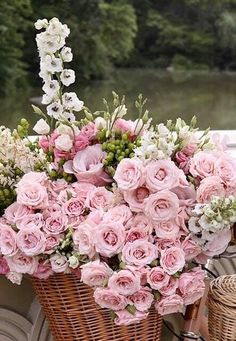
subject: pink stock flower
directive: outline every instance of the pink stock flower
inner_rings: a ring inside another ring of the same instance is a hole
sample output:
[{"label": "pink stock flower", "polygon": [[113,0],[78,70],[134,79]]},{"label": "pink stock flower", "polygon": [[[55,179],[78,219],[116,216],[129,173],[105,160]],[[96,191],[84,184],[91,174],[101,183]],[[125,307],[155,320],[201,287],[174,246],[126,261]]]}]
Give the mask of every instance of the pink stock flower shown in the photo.
[{"label": "pink stock flower", "polygon": [[81,281],[86,284],[92,287],[102,287],[106,285],[110,276],[112,276],[113,272],[113,270],[104,262],[99,261],[101,260],[95,260],[95,261],[85,264],[80,267],[81,269]]},{"label": "pink stock flower", "polygon": [[125,240],[125,231],[124,226],[120,223],[116,222],[116,223],[111,221],[106,223],[106,222],[99,224],[94,232],[94,242],[96,250],[99,253],[103,256],[107,257],[111,257],[118,253],[122,250]]},{"label": "pink stock flower", "polygon": [[225,195],[225,190],[220,178],[221,177],[215,176],[211,176],[202,180],[197,190],[197,201],[200,203],[209,203],[213,196],[217,196],[224,197]]},{"label": "pink stock flower", "polygon": [[175,294],[174,295],[165,297],[163,297],[160,301],[156,302],[155,307],[155,308],[161,316],[162,315],[166,315],[179,312],[183,313],[184,309],[184,304],[183,300],[180,295]]},{"label": "pink stock flower", "polygon": [[179,247],[174,246],[169,248],[162,251],[161,252],[160,264],[164,270],[167,274],[172,275],[179,271],[181,271],[185,265],[185,255],[183,250]]},{"label": "pink stock flower", "polygon": [[53,271],[51,267],[50,263],[44,262],[46,261],[40,260],[42,261],[39,261],[38,265],[34,273],[33,272],[33,277],[35,277],[41,279],[46,279],[50,277],[53,273]]},{"label": "pink stock flower", "polygon": [[205,275],[203,271],[199,268],[194,268],[189,272],[181,274],[181,275],[179,279],[179,289],[185,305],[188,305],[194,303],[194,302],[202,297],[204,293],[205,289],[204,279]]},{"label": "pink stock flower", "polygon": [[150,269],[147,273],[147,281],[152,289],[157,290],[159,290],[164,287],[169,283],[170,276],[166,273],[165,272],[162,267],[158,266]]},{"label": "pink stock flower", "polygon": [[121,161],[118,165],[114,176],[114,179],[117,183],[119,189],[125,190],[127,191],[136,189],[144,184],[145,178],[145,169],[141,161],[137,159],[130,159],[126,158]]},{"label": "pink stock flower", "polygon": [[215,174],[215,167],[216,157],[213,155],[209,153],[202,151],[201,151],[196,154],[195,154],[191,160],[190,165],[190,172],[194,177],[198,177],[202,179],[206,177],[211,176]]},{"label": "pink stock flower", "polygon": [[155,160],[157,161],[152,161],[147,165],[146,170],[146,184],[150,191],[154,192],[172,188],[176,186],[178,184],[179,176],[178,178],[179,170],[173,161],[167,160]]},{"label": "pink stock flower", "polygon": [[149,310],[151,307],[154,297],[149,287],[142,287],[141,289],[132,295],[128,297],[128,299],[130,302],[130,304],[134,305],[137,310],[141,312],[145,312]]},{"label": "pink stock flower", "polygon": [[39,255],[39,254],[44,252],[45,249],[46,239],[43,232],[40,231],[40,229],[36,228],[25,227],[18,232],[16,237],[17,243],[18,248],[27,256],[34,256]]},{"label": "pink stock flower", "polygon": [[179,233],[179,227],[174,220],[171,220],[167,221],[162,221],[156,222],[155,226],[154,227],[156,235],[158,238],[167,239],[176,239]]},{"label": "pink stock flower", "polygon": [[173,193],[168,190],[163,190],[149,196],[145,201],[146,205],[145,206],[145,211],[146,215],[156,222],[161,221],[167,221],[176,218],[176,217],[178,213],[179,205],[179,201],[177,196]]},{"label": "pink stock flower", "polygon": [[94,296],[95,302],[103,308],[107,308],[115,311],[124,309],[128,303],[127,298],[124,296],[114,292],[112,289],[106,288],[97,288],[94,293]]},{"label": "pink stock flower", "polygon": [[113,197],[115,195],[110,191],[109,191],[104,187],[95,187],[94,189],[89,192],[86,201],[86,206],[92,209],[101,209],[105,211],[111,206]]},{"label": "pink stock flower", "polygon": [[11,223],[15,224],[16,223],[20,220],[22,219],[32,212],[32,210],[26,206],[24,205],[22,205],[16,202],[13,203],[5,209],[4,217]]},{"label": "pink stock flower", "polygon": [[16,232],[9,226],[5,226],[0,229],[0,253],[1,253],[6,256],[13,256],[17,251],[16,236]]},{"label": "pink stock flower", "polygon": [[141,266],[149,264],[155,259],[158,257],[158,252],[157,247],[153,244],[147,241],[143,240],[135,240],[134,242],[130,243],[131,242],[126,243],[122,250],[122,261],[130,265],[134,265]]},{"label": "pink stock flower", "polygon": [[108,282],[108,286],[112,291],[125,296],[128,296],[133,294],[141,289],[140,277],[132,273],[131,271],[127,270],[121,270],[113,273]]},{"label": "pink stock flower", "polygon": [[20,251],[17,252],[17,253],[10,257],[5,257],[5,258],[10,269],[10,271],[19,273],[26,274],[26,273],[32,275],[35,271],[38,265],[38,263],[35,257],[33,257],[27,256]]},{"label": "pink stock flower", "polygon": [[111,182],[111,180],[107,173],[103,169],[103,163],[102,163],[106,156],[106,152],[103,152],[100,143],[95,145],[86,147],[84,150],[77,152],[73,160],[68,161],[63,165],[65,173],[74,174],[79,182],[87,182],[96,185],[101,186],[107,183]]},{"label": "pink stock flower", "polygon": [[134,212],[143,212],[145,205],[145,201],[144,201],[149,195],[149,191],[146,187],[142,186],[143,187],[139,187],[133,190],[127,190],[123,191],[124,199],[129,205],[130,209]]},{"label": "pink stock flower", "polygon": [[6,260],[4,257],[0,256],[0,275],[4,275],[8,274],[10,270]]},{"label": "pink stock flower", "polygon": [[147,318],[149,314],[145,312],[138,311],[138,310],[133,314],[130,313],[126,310],[119,310],[121,311],[116,311],[116,314],[117,316],[114,321],[116,325],[120,326],[125,325],[125,326],[130,325],[136,323],[138,323]]}]

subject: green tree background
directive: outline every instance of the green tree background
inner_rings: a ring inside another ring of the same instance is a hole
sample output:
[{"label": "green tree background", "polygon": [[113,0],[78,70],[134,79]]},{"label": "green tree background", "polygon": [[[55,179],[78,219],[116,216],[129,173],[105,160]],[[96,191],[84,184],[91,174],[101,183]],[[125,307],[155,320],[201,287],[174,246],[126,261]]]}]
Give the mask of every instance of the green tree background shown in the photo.
[{"label": "green tree background", "polygon": [[73,68],[79,71],[80,79],[91,79],[104,77],[117,67],[149,67],[183,69],[225,69],[236,70],[236,0],[91,0],[0,0],[0,95],[4,95],[24,85],[35,85],[36,77],[32,77],[38,70],[38,59],[34,37],[36,33],[33,24],[38,18],[49,18],[56,16],[69,25],[72,31],[67,45],[72,47],[74,55]]}]

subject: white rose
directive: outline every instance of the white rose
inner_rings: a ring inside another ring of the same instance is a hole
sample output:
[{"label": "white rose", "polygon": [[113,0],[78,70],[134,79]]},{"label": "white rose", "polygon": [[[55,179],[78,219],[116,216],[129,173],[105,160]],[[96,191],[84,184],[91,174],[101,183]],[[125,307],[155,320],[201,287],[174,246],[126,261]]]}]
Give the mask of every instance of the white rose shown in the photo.
[{"label": "white rose", "polygon": [[41,30],[42,28],[46,28],[48,24],[48,20],[46,19],[38,19],[35,23],[34,25],[37,30]]},{"label": "white rose", "polygon": [[58,136],[55,141],[55,147],[60,150],[68,152],[72,147],[73,145],[73,143],[70,136],[67,134],[63,134],[59,136]]},{"label": "white rose", "polygon": [[40,119],[34,126],[33,129],[37,134],[42,135],[48,134],[50,131],[50,127],[44,119]]}]

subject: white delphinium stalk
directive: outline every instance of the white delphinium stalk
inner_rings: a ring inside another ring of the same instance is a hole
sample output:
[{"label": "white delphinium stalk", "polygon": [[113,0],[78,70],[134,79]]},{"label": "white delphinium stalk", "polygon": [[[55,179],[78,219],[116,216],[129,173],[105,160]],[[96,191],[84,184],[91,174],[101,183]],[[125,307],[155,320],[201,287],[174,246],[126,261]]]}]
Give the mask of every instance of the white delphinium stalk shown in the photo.
[{"label": "white delphinium stalk", "polygon": [[63,24],[56,18],[52,18],[49,22],[45,19],[39,20],[35,23],[35,28],[39,30],[45,30],[36,35],[36,40],[40,58],[40,76],[44,81],[43,90],[45,93],[43,96],[42,103],[47,105],[47,115],[57,120],[64,120],[73,121],[75,120],[74,111],[79,111],[83,109],[84,103],[78,99],[77,95],[73,92],[65,92],[63,95],[63,86],[69,86],[75,82],[75,71],[64,67],[64,63],[72,62],[73,56],[70,48],[65,45],[65,39],[69,36],[70,31],[67,25]]}]

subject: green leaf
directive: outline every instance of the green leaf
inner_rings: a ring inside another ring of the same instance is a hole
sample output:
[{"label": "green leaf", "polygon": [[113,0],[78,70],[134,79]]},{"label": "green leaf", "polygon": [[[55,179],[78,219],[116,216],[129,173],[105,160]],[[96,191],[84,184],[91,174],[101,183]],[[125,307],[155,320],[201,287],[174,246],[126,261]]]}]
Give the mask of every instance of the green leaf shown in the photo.
[{"label": "green leaf", "polygon": [[131,304],[127,305],[125,309],[131,314],[134,315],[137,309],[136,308],[134,305],[129,305]]}]

